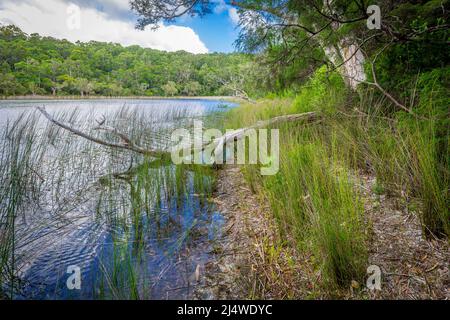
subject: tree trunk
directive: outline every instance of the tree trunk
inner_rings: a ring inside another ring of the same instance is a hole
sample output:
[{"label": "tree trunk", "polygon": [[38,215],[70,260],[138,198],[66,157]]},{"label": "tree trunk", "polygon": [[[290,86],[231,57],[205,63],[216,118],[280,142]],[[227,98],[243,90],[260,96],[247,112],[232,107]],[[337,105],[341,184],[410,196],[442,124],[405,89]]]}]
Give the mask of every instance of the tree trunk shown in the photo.
[{"label": "tree trunk", "polygon": [[[358,84],[359,84],[367,79],[364,69],[365,57],[357,44],[355,39],[349,36],[338,41],[338,43],[333,45],[327,44],[321,39],[319,34],[319,42],[329,60],[341,75],[347,86],[356,91]],[[324,7],[328,9],[326,13],[332,15],[333,15],[333,8],[329,4],[328,0],[324,0]],[[337,22],[333,22],[331,25],[332,29],[336,31],[340,28],[341,24]]]},{"label": "tree trunk", "polygon": [[364,68],[365,58],[358,46],[349,38],[341,40],[338,45],[326,45],[322,43],[322,47],[328,59],[337,70],[339,72],[347,86],[356,91],[357,85],[367,80]]}]

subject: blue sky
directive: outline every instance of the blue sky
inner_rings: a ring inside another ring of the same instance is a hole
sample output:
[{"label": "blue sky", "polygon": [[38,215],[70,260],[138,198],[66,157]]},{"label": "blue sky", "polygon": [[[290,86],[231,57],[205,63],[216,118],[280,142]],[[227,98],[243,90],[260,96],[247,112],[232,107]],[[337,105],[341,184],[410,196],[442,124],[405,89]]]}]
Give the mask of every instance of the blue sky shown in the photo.
[{"label": "blue sky", "polygon": [[233,43],[237,37],[239,32],[236,28],[238,19],[237,13],[235,9],[225,4],[224,0],[214,0],[217,4],[212,14],[202,18],[182,17],[172,24],[164,23],[155,31],[149,27],[142,31],[134,29],[137,18],[130,9],[128,0],[0,0],[0,24],[15,24],[27,33],[36,33],[61,39],[86,42],[93,40],[119,43],[126,46],[133,45],[169,51],[183,50],[194,53],[221,52],[230,52],[234,51]]},{"label": "blue sky", "polygon": [[205,43],[210,52],[231,52],[235,51],[233,44],[238,35],[239,31],[236,25],[230,18],[228,11],[224,11],[220,13],[214,13],[205,17],[189,19],[185,22],[177,22],[176,24],[192,28],[199,36],[201,40]]}]

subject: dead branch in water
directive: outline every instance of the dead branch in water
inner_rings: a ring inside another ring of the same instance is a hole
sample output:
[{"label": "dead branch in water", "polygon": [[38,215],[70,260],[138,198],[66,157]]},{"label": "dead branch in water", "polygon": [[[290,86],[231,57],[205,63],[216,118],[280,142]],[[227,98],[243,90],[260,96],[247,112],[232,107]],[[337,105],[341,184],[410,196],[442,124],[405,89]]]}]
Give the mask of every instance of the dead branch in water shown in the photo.
[{"label": "dead branch in water", "polygon": [[83,138],[98,144],[113,148],[123,149],[133,151],[142,154],[156,157],[160,157],[167,152],[158,151],[158,150],[145,149],[141,147],[136,145],[125,135],[113,128],[107,127],[101,125],[95,129],[99,130],[103,130],[108,131],[120,137],[124,142],[123,144],[112,143],[97,138],[82,132],[81,131],[59,121],[54,118],[46,111],[44,107],[36,107],[49,121],[58,126],[70,132]]},{"label": "dead branch in water", "polygon": [[233,132],[226,134],[222,137],[216,140],[212,143],[217,143],[215,149],[219,148],[223,148],[225,144],[232,141],[239,140],[246,137],[248,131],[251,130],[258,129],[275,125],[283,123],[294,122],[301,122],[310,123],[318,120],[320,118],[316,112],[306,112],[308,113],[295,114],[280,116],[267,120],[263,121],[259,121],[252,126],[245,128],[239,129]]},{"label": "dead branch in water", "polygon": [[243,79],[241,79],[240,84],[233,84],[233,82],[231,81],[226,81],[222,79],[218,79],[219,83],[226,87],[230,88],[231,90],[235,92],[235,96],[239,98],[243,99],[251,103],[255,103],[256,102],[252,99],[250,97],[246,91],[242,89],[243,83]]},{"label": "dead branch in water", "polygon": [[[105,120],[97,123],[100,125],[93,129],[108,132],[120,138],[124,143],[112,143],[92,136],[57,120],[48,113],[44,107],[36,107],[50,122],[76,135],[95,143],[108,147],[128,150],[157,158],[161,158],[165,156],[170,155],[170,151],[166,150],[148,149],[143,148],[137,145],[125,134],[112,127],[105,125]],[[229,142],[239,140],[246,137],[249,130],[252,130],[289,122],[301,122],[310,123],[318,120],[319,118],[318,114],[314,112],[307,112],[309,113],[293,114],[280,116],[264,121],[259,121],[252,126],[236,130],[228,133],[221,137],[216,139],[209,143],[205,144],[199,149],[193,149],[194,152],[202,152],[208,146],[214,146],[215,150],[223,149],[225,144]],[[191,149],[189,146],[184,148],[177,151],[179,151]]]}]

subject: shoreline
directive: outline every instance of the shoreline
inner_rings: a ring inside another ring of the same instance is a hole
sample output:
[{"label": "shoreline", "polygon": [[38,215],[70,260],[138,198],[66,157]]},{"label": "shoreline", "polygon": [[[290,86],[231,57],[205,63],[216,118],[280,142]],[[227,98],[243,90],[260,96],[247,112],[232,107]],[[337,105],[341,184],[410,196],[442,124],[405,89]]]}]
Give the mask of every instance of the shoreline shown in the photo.
[{"label": "shoreline", "polygon": [[[284,245],[279,236],[279,231],[275,220],[271,213],[269,204],[256,193],[252,191],[239,167],[235,166],[225,166],[218,170],[216,189],[211,200],[223,215],[226,221],[223,227],[223,235],[214,248],[214,259],[206,264],[203,268],[201,284],[195,290],[196,298],[201,300],[208,299],[226,300],[243,299],[285,299],[291,297],[305,297],[306,287],[306,280],[295,276],[302,274],[304,262],[298,254]],[[289,261],[297,262],[294,267]]]},{"label": "shoreline", "polygon": [[233,96],[176,96],[172,97],[158,96],[83,96],[63,96],[41,95],[25,95],[23,96],[0,96],[0,101],[11,101],[34,100],[100,100],[155,100],[211,100],[224,101],[238,103],[245,101],[241,98]]},{"label": "shoreline", "polygon": [[368,232],[369,236],[367,241],[368,255],[367,265],[378,265],[382,272],[382,290],[372,291],[365,287],[365,283],[352,282],[351,286],[340,288],[327,287],[325,282],[320,284],[321,274],[310,252],[300,250],[290,245],[290,239],[283,239],[280,235],[276,220],[272,215],[270,207],[263,196],[251,188],[240,169],[236,167],[224,167],[218,171],[217,187],[212,199],[226,220],[223,239],[215,249],[215,260],[205,266],[202,285],[196,291],[199,299],[212,298],[221,300],[238,299],[243,297],[260,300],[269,299],[335,299],[358,300],[408,299],[423,299],[444,300],[450,298],[450,292],[446,285],[449,280],[449,247],[445,240],[433,239],[430,243],[423,238],[420,221],[407,207],[397,205],[401,199],[384,194],[379,196],[375,190],[376,178],[368,174],[362,174],[361,192],[365,200],[364,212],[372,227]]}]

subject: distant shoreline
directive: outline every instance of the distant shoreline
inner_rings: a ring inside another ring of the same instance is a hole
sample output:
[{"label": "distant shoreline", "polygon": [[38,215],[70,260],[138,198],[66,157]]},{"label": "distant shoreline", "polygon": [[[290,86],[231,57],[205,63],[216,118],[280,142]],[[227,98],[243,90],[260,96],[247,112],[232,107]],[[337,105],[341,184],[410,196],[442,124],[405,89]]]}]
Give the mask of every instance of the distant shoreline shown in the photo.
[{"label": "distant shoreline", "polygon": [[0,96],[0,101],[30,100],[113,100],[124,99],[122,100],[130,99],[153,100],[215,100],[223,101],[232,102],[238,103],[243,101],[243,99],[238,97],[230,96],[176,96],[172,97],[158,96],[113,96],[115,97],[107,96],[63,96],[41,95],[25,95],[23,96],[7,96],[9,97]]}]

